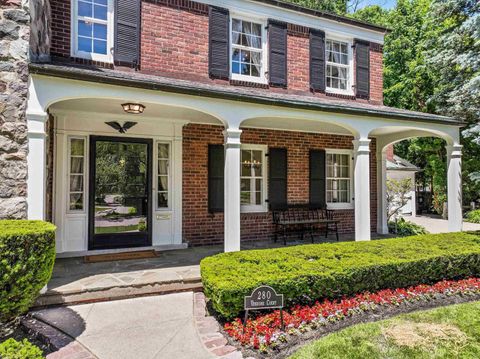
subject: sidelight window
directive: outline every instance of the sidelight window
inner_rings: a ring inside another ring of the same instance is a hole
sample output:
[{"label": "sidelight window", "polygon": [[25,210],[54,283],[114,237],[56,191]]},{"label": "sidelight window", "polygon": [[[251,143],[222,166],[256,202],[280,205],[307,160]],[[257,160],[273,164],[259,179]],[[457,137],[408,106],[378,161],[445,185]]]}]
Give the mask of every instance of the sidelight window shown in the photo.
[{"label": "sidelight window", "polygon": [[70,137],[68,141],[69,162],[68,173],[69,211],[84,211],[85,189],[85,138]]}]

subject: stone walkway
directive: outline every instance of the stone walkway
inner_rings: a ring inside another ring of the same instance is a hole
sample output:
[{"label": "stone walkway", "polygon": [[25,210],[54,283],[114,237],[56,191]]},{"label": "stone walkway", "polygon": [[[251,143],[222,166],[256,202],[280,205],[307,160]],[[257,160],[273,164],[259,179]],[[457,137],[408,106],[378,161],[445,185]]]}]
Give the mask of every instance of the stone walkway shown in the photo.
[{"label": "stone walkway", "polygon": [[[405,220],[424,226],[428,232],[433,233],[444,233],[448,232],[448,220],[443,220],[440,216],[430,215],[428,216],[415,216],[417,217],[404,216]],[[463,231],[480,231],[480,224],[471,223],[467,222],[463,222]]]},{"label": "stone walkway", "polygon": [[200,359],[215,358],[215,356],[207,351],[202,342],[195,324],[194,309],[194,296],[192,292],[164,295],[72,306],[51,308],[35,311],[31,313],[33,317],[58,329],[72,337],[82,346],[99,359],[164,359],[168,358],[181,359]]}]

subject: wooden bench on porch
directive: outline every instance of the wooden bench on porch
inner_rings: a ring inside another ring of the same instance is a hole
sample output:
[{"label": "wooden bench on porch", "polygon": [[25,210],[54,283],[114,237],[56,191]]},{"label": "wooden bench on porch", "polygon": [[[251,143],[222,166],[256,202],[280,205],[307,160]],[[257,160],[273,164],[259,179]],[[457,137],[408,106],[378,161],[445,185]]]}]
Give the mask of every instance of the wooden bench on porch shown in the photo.
[{"label": "wooden bench on porch", "polygon": [[289,204],[286,208],[280,209],[276,209],[272,211],[274,226],[275,224],[274,241],[276,242],[280,234],[283,238],[284,244],[286,244],[287,234],[290,233],[295,233],[300,234],[302,241],[306,233],[310,234],[312,243],[314,243],[314,232],[320,230],[323,226],[325,229],[325,238],[328,237],[329,231],[333,231],[335,233],[337,241],[339,240],[338,231],[338,220],[334,219],[334,212],[331,210],[319,208],[314,208],[304,204]]}]

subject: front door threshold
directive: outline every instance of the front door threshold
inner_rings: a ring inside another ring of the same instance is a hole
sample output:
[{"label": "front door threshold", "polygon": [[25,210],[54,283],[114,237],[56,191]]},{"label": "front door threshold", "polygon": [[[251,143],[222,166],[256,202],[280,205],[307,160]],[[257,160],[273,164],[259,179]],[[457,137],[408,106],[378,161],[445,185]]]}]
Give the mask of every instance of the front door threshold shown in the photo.
[{"label": "front door threshold", "polygon": [[185,243],[180,244],[162,245],[152,246],[129,248],[111,249],[97,250],[77,251],[57,253],[56,258],[68,258],[77,257],[106,254],[124,253],[131,252],[143,251],[148,250],[154,250],[158,252],[172,250],[185,249],[189,246]]}]

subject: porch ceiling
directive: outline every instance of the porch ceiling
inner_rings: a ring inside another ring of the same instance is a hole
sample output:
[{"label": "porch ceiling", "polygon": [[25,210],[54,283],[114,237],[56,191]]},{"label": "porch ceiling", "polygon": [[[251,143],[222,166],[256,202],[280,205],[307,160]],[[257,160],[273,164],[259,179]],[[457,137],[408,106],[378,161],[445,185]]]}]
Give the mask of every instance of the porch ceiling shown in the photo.
[{"label": "porch ceiling", "polygon": [[[148,103],[137,99],[127,99],[123,100],[84,98],[61,101],[54,104],[49,108],[52,113],[61,112],[87,113],[107,115],[118,117],[129,117],[138,120],[144,119],[173,120],[180,120],[190,122],[221,125],[221,122],[216,118],[210,115],[200,111],[182,107],[159,104]],[[121,105],[126,102],[137,102],[145,105],[145,109],[143,113],[138,115],[130,115],[125,113]]]}]

